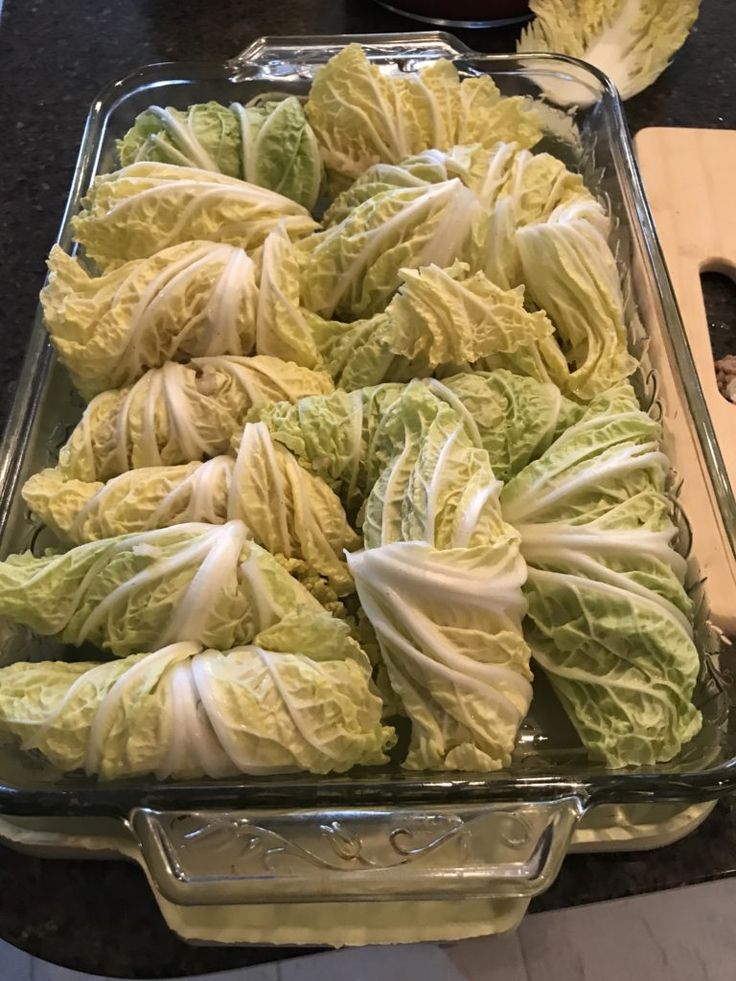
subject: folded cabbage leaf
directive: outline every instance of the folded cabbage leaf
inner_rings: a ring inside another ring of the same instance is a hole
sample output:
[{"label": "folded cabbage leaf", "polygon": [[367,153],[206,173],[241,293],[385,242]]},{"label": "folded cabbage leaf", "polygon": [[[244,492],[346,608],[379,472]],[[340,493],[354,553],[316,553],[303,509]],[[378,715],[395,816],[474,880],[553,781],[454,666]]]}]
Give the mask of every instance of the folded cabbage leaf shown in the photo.
[{"label": "folded cabbage leaf", "polygon": [[227,107],[214,101],[192,105],[183,111],[170,107],[151,106],[137,117],[134,124],[116,145],[122,167],[145,161],[155,161],[200,169],[242,179],[281,194],[311,210],[316,203],[322,179],[322,167],[318,146],[299,99],[293,95],[247,107],[237,102]]},{"label": "folded cabbage leaf", "polygon": [[276,403],[255,413],[266,425],[275,441],[287,447],[303,465],[326,480],[341,496],[349,507],[361,502],[382,471],[408,439],[418,439],[445,404],[420,380],[406,385],[389,383],[348,393],[338,391],[329,396],[302,399],[292,407],[284,403]]},{"label": "folded cabbage leaf", "polygon": [[530,608],[526,634],[535,662],[544,669],[588,751],[611,767],[644,766],[671,760],[702,728],[702,717],[692,700],[700,666],[688,619],[680,615],[653,590],[645,597],[635,590],[592,577],[589,569],[572,566],[565,572],[530,567],[526,593]]},{"label": "folded cabbage leaf", "polygon": [[509,766],[518,731],[532,698],[529,652],[520,630],[526,606],[520,589],[527,572],[513,540],[478,548],[437,550],[423,542],[398,542],[350,554],[349,562],[362,605],[378,637],[390,681],[412,723],[411,745],[404,766],[410,769],[428,769],[489,771]]},{"label": "folded cabbage leaf", "polygon": [[172,245],[195,240],[222,242],[250,250],[261,245],[270,231],[281,225],[292,238],[306,235],[318,227],[305,209],[282,195],[235,178],[205,170],[157,162],[139,162],[96,179],[82,202],[82,211],[72,219],[74,236],[91,259],[101,268],[128,260],[144,258]]},{"label": "folded cabbage leaf", "polygon": [[545,223],[559,209],[574,209],[575,215],[590,222],[606,237],[610,227],[610,219],[604,207],[585,186],[582,176],[569,170],[561,160],[546,153],[531,153],[514,143],[499,143],[489,148],[480,145],[454,146],[449,151],[429,150],[391,165],[377,164],[370,168],[334,200],[322,219],[327,228],[343,221],[354,209],[380,194],[395,189],[408,188],[416,190],[457,178],[474,194],[482,207],[474,211],[470,235],[458,255],[470,264],[473,272],[482,272],[500,288],[511,289],[525,282],[515,232],[527,224]]},{"label": "folded cabbage leaf", "polygon": [[[274,354],[310,366],[320,363],[339,387],[350,390],[392,381],[407,381],[455,366],[507,367],[537,379],[565,384],[569,374],[567,362],[554,336],[554,327],[543,311],[531,312],[524,307],[524,287],[503,291],[480,272],[470,276],[467,264],[456,262],[445,270],[435,265],[398,270],[398,289],[382,313],[348,323],[325,319],[299,307],[299,285],[287,263],[265,262],[273,238],[277,252],[293,257],[294,246],[283,238],[271,235],[265,246],[260,299],[268,313],[259,319],[258,353]],[[268,290],[265,285],[267,268],[284,271],[275,274],[280,282]]]},{"label": "folded cabbage leaf", "polygon": [[78,646],[88,641],[120,657],[178,641],[192,641],[224,650],[249,641],[260,631],[282,619],[289,611],[302,607],[320,610],[319,602],[266,551],[250,540],[250,532],[242,521],[233,520],[219,526],[193,522],[79,545],[64,553],[50,552],[38,558],[30,553],[12,556],[0,564],[0,614],[43,635],[58,635],[61,641]]},{"label": "folded cabbage leaf", "polygon": [[586,187],[581,176],[568,170],[560,160],[548,154],[533,154],[525,150],[512,153],[509,145],[502,145],[491,154],[484,169],[480,169],[472,181],[475,190],[485,207],[474,219],[470,240],[464,255],[474,271],[480,270],[491,280],[505,289],[528,283],[519,232],[530,225],[543,226],[548,222],[574,218],[589,223],[605,243],[610,229],[610,219],[604,207]]},{"label": "folded cabbage leaf", "polygon": [[58,469],[46,469],[30,477],[23,489],[23,498],[32,511],[64,542],[75,544],[194,521],[221,524],[231,519],[243,519],[256,542],[273,554],[288,560],[298,577],[322,576],[338,597],[352,592],[354,587],[343,558],[343,551],[358,548],[361,540],[348,523],[339,499],[324,481],[304,469],[285,448],[272,442],[264,423],[250,423],[245,426],[237,458],[218,456],[204,462],[168,467],[148,467],[129,471],[104,483],[65,479]]},{"label": "folded cabbage leaf", "polygon": [[166,466],[200,460],[226,452],[233,437],[240,432],[249,411],[267,403],[291,399],[297,400],[307,394],[330,392],[332,385],[327,375],[265,356],[246,358],[221,356],[195,359],[185,365],[167,361],[160,369],[151,369],[131,386],[101,393],[91,401],[60,453],[58,466],[65,477],[88,481],[104,481],[137,467]]},{"label": "folded cabbage leaf", "polygon": [[[486,543],[496,537],[503,523],[498,507],[498,497],[501,487],[492,470],[488,454],[469,439],[463,418],[448,404],[434,399],[431,418],[407,398],[403,416],[406,421],[403,440],[395,446],[395,456],[385,465],[366,499],[363,528],[366,549],[398,541],[426,541],[438,549],[467,548]],[[410,394],[429,397],[427,389],[416,387]],[[420,425],[413,424],[418,418]]]},{"label": "folded cabbage leaf", "polygon": [[480,273],[469,277],[467,264],[457,262],[445,270],[430,264],[419,269],[399,269],[400,286],[383,313],[348,324],[323,320],[315,315],[306,315],[324,366],[337,385],[347,390],[379,384],[385,381],[408,381],[415,377],[423,377],[447,366],[482,364],[487,367],[506,366],[542,381],[564,382],[568,374],[567,363],[554,337],[554,328],[543,311],[529,312],[524,308],[524,289],[502,290]]},{"label": "folded cabbage leaf", "polygon": [[392,322],[390,346],[393,353],[415,362],[425,362],[432,371],[443,365],[458,365],[482,362],[487,367],[506,367],[544,382],[564,384],[568,373],[565,359],[553,336],[555,330],[543,310],[531,313],[524,307],[524,289],[504,290],[494,284],[482,272],[469,276],[467,264],[455,263],[451,268],[442,270],[435,266],[400,271],[402,286],[387,310]]},{"label": "folded cabbage leaf", "polygon": [[668,461],[659,448],[659,425],[638,408],[634,392],[626,383],[593,400],[582,418],[506,485],[501,496],[503,515],[517,527],[522,539],[522,552],[530,568],[526,592],[530,605],[525,631],[535,659],[545,670],[587,749],[612,767],[652,764],[672,759],[701,726],[701,716],[691,701],[699,670],[699,656],[693,640],[692,603],[683,586],[687,563],[672,546],[677,534],[666,492]]},{"label": "folded cabbage leaf", "polygon": [[39,752],[62,772],[81,770],[105,780],[153,773],[160,779],[220,778],[240,773],[259,774],[307,770],[315,773],[342,772],[355,765],[377,765],[386,761],[385,751],[395,742],[392,728],[381,725],[381,702],[370,686],[370,664],[342,622],[312,610],[288,614],[279,623],[256,634],[252,644],[223,651],[207,649],[195,642],[178,642],[147,654],[135,654],[111,663],[18,662],[0,670],[0,729],[19,737],[23,750]]},{"label": "folded cabbage leaf", "polygon": [[52,248],[48,262],[50,277],[40,296],[46,324],[60,358],[69,370],[75,387],[88,399],[105,390],[117,388],[137,380],[147,369],[161,366],[168,360],[220,354],[247,355],[255,348],[258,287],[256,263],[241,249],[227,244],[194,241],[172,246],[148,258],[129,261],[97,277],[90,277],[78,259],[70,257],[57,245]]},{"label": "folded cabbage leaf", "polygon": [[[685,41],[698,16],[700,0],[648,0],[642,3],[625,0],[580,0],[572,5],[566,0],[531,0],[530,7],[536,18],[524,30],[517,44],[518,52],[551,51],[578,58],[601,69],[616,85],[624,100],[641,92],[656,80]],[[565,104],[569,101],[585,104],[580,86],[571,86],[549,79],[544,82],[545,91],[553,98]]]},{"label": "folded cabbage leaf", "polygon": [[265,406],[254,414],[267,425],[274,440],[288,448],[306,468],[321,476],[346,499],[356,490],[366,493],[405,441],[407,430],[423,431],[426,423],[431,422],[443,403],[447,403],[460,415],[472,443],[487,450],[494,473],[504,481],[542,453],[559,433],[584,411],[562,396],[555,386],[501,370],[462,373],[439,379],[414,380],[408,384],[387,383],[346,393],[339,390],[327,396],[306,397],[292,405],[284,402]]},{"label": "folded cabbage leaf", "polygon": [[393,323],[388,312],[378,313],[369,318],[357,320],[350,323],[324,319],[306,310],[304,314],[320,359],[320,365],[330,376],[337,387],[348,391],[352,391],[389,382],[407,382],[414,378],[430,374],[429,365],[424,361],[412,361],[394,353],[392,349]]},{"label": "folded cabbage leaf", "polygon": [[587,401],[632,374],[639,363],[629,354],[624,304],[616,262],[604,235],[572,205],[557,209],[545,223],[526,225],[518,230],[516,236],[525,284],[533,301],[545,310],[553,323],[571,371],[563,387],[565,394]]},{"label": "folded cabbage leaf", "polygon": [[[477,163],[495,155],[496,149],[489,151],[479,145],[452,147],[448,150],[429,149],[402,159],[396,163],[378,163],[369,167],[330,202],[321,219],[323,226],[328,227],[339,223],[357,206],[381,192],[397,188],[417,188],[459,178],[465,186],[475,189],[474,174],[484,163]],[[516,144],[509,144],[514,152]]]},{"label": "folded cabbage leaf", "polygon": [[245,106],[233,102],[231,108],[239,118],[240,126],[243,167],[242,176],[245,180],[283,195],[311,211],[317,203],[323,179],[323,171],[320,149],[301,102],[295,95],[278,100],[269,100]]},{"label": "folded cabbage leaf", "polygon": [[239,116],[232,109],[213,101],[188,106],[185,110],[153,105],[137,116],[133,125],[117,143],[118,157],[123,168],[139,162],[153,161],[190,167],[222,174],[236,178],[243,178]]},{"label": "folded cabbage leaf", "polygon": [[494,476],[487,453],[469,441],[462,418],[448,404],[443,403],[422,434],[412,433],[379,477],[367,499],[363,526],[366,549],[347,556],[361,603],[377,635],[390,682],[412,722],[411,744],[404,766],[414,769],[494,770],[509,765],[519,728],[531,702],[529,655],[520,624],[527,608],[521,589],[527,574],[516,531],[502,519],[498,498],[501,484]]},{"label": "folded cabbage leaf", "polygon": [[255,332],[255,346],[258,353],[275,357],[311,368],[319,368],[321,359],[312,331],[309,312],[300,306],[301,296],[299,259],[294,246],[283,229],[278,229],[267,236],[260,254],[259,269],[259,288]]},{"label": "folded cabbage leaf", "polygon": [[489,75],[461,80],[452,62],[442,59],[422,67],[419,71],[388,75],[380,66],[371,63],[360,45],[352,44],[345,47],[315,74],[306,108],[307,116],[316,134],[327,170],[335,187],[361,176],[368,167],[379,162],[396,163],[404,157],[431,148],[447,150],[455,144],[479,142],[489,146],[500,140],[514,139],[525,146],[533,146],[541,137],[540,118],[532,102],[522,97],[503,98]]},{"label": "folded cabbage leaf", "polygon": [[401,283],[399,270],[434,264],[446,268],[458,257],[470,232],[474,216],[483,209],[475,194],[465,187],[458,178],[437,184],[405,188],[393,188],[380,192],[348,212],[344,220],[304,239],[299,244],[301,263],[302,305],[323,317],[353,320],[382,311]]},{"label": "folded cabbage leaf", "polygon": [[463,417],[476,445],[483,447],[488,454],[495,476],[504,483],[542,454],[561,433],[575,423],[583,414],[583,408],[564,397],[556,386],[550,383],[541,383],[533,378],[520,376],[504,369],[475,371],[459,373],[439,380],[430,380],[428,384],[434,394],[446,401]]}]

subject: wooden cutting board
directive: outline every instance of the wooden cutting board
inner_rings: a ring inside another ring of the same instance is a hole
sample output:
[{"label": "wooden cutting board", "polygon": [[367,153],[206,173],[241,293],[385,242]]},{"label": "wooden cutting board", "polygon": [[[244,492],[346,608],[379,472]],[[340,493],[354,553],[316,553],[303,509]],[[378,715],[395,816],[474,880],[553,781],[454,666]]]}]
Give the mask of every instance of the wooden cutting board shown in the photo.
[{"label": "wooden cutting board", "polygon": [[[725,399],[718,390],[700,276],[705,271],[736,275],[736,131],[668,128],[648,128],[636,135],[635,144],[641,175],[712,422],[732,487],[736,492],[736,406]],[[705,511],[716,506],[714,501],[701,500],[702,494],[682,504],[690,514],[698,547],[695,552],[704,556],[703,573],[708,579],[715,621],[730,631],[736,629],[736,612],[732,602],[736,572],[733,555],[724,527]],[[676,468],[681,471],[695,455],[692,450],[685,451]]]},{"label": "wooden cutting board", "polygon": [[736,407],[719,393],[713,368],[713,356],[699,274],[706,271],[736,276],[736,131],[665,128],[651,128],[640,131],[635,141],[640,170],[673,287],[684,322],[702,387],[732,484],[736,490]]}]

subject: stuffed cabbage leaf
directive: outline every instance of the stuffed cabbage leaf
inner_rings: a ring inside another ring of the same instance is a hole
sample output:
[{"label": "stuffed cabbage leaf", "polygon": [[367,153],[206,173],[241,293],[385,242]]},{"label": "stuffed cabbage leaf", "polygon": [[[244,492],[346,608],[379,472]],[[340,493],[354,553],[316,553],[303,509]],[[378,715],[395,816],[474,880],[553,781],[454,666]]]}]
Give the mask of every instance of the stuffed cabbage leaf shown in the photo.
[{"label": "stuffed cabbage leaf", "polygon": [[158,369],[151,369],[132,386],[99,394],[91,402],[60,452],[58,466],[65,477],[88,481],[103,481],[137,467],[166,466],[200,460],[225,453],[234,435],[239,434],[249,410],[271,402],[300,398],[307,394],[330,392],[332,386],[328,376],[267,356],[244,358],[222,356],[196,359],[185,365],[169,361]]},{"label": "stuffed cabbage leaf", "polygon": [[0,730],[19,736],[22,748],[39,752],[62,772],[81,770],[105,780],[153,773],[160,779],[222,778],[239,773],[260,774],[307,770],[314,773],[342,772],[355,765],[377,765],[386,761],[385,751],[394,743],[393,729],[380,724],[381,702],[370,686],[370,666],[365,655],[350,637],[346,626],[324,613],[289,613],[281,622],[256,634],[252,644],[223,651],[207,649],[195,642],[178,642],[147,654],[135,654],[111,663],[20,662],[0,669]]},{"label": "stuffed cabbage leaf", "polygon": [[88,642],[122,656],[179,641],[192,641],[224,650],[251,641],[256,634],[282,619],[292,608],[321,609],[317,601],[269,553],[250,540],[250,532],[242,521],[235,520],[219,525],[190,522],[171,527],[111,538],[80,545],[63,554],[50,552],[38,558],[30,553],[12,556],[0,564],[0,614],[43,635],[57,635],[62,642],[77,645]]}]

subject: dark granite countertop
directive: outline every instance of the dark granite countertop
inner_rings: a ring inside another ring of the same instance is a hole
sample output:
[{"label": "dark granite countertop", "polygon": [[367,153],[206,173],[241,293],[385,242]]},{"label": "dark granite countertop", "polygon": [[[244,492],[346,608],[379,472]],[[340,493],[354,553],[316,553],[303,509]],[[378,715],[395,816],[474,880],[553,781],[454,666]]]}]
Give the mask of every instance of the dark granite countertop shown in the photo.
[{"label": "dark granite countertop", "polygon": [[[0,18],[0,117],[3,123],[3,151],[0,155],[0,253],[2,257],[0,337],[0,417],[4,420],[10,404],[44,274],[44,259],[60,221],[88,105],[102,85],[144,63],[168,60],[219,60],[232,55],[262,34],[347,33],[412,30],[412,24],[367,0],[274,0],[256,4],[241,0],[65,0],[6,0]],[[80,970],[121,977],[169,977],[213,971],[272,959],[294,952],[268,948],[203,948],[184,945],[166,928],[141,870],[125,863],[34,859],[0,847],[0,936],[40,957]],[[708,880],[736,873],[736,801],[721,804],[697,832],[667,850],[641,853],[569,856],[554,887],[532,905],[534,910],[550,909]],[[736,56],[732,0],[703,0],[700,22],[674,64],[653,87],[626,105],[632,131],[649,125],[736,128]],[[711,313],[717,356],[736,351],[736,332],[724,299]],[[490,51],[513,50],[515,29],[460,33],[471,46]]]}]

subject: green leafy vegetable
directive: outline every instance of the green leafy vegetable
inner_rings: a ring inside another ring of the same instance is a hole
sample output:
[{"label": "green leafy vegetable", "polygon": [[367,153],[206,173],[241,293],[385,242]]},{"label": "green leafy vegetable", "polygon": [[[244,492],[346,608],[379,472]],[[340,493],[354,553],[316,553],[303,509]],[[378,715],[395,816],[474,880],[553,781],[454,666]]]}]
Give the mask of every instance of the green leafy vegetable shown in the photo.
[{"label": "green leafy vegetable", "polygon": [[529,285],[521,253],[522,244],[519,239],[519,231],[529,225],[540,227],[552,220],[572,217],[589,222],[605,241],[609,228],[609,219],[603,207],[585,187],[580,175],[570,172],[562,162],[548,154],[532,154],[527,151],[516,152],[514,147],[502,144],[485,159],[479,159],[471,179],[474,189],[486,208],[475,219],[466,256],[473,270],[481,270],[495,283],[504,288],[511,288],[523,283]]},{"label": "green leafy vegetable", "polygon": [[300,322],[310,329],[324,367],[338,386],[349,390],[379,384],[385,381],[402,381],[463,368],[507,367],[540,381],[566,385],[571,371],[554,335],[554,327],[543,311],[529,312],[524,305],[524,287],[505,291],[491,282],[481,271],[469,277],[467,264],[457,262],[447,270],[434,266],[399,270],[401,285],[383,313],[347,324],[337,321],[326,321],[310,313],[300,315]]},{"label": "green leafy vegetable", "polygon": [[347,556],[361,602],[376,632],[391,684],[412,721],[412,741],[405,765],[410,768],[489,770],[508,765],[516,736],[531,701],[529,653],[520,628],[525,606],[521,590],[526,574],[517,533],[503,521],[497,500],[501,484],[494,477],[487,454],[469,441],[462,418],[447,404],[443,403],[419,439],[407,425],[407,437],[370,492],[366,503],[364,526],[366,550]]},{"label": "green leafy vegetable", "polygon": [[406,381],[429,374],[429,366],[425,363],[412,362],[392,352],[393,324],[388,311],[349,324],[332,320],[325,320],[315,314],[305,313],[315,345],[319,352],[322,368],[330,375],[337,387],[350,391],[392,381]]},{"label": "green leafy vegetable", "polygon": [[489,153],[478,145],[469,147],[461,146],[453,147],[447,151],[428,149],[419,154],[403,158],[396,164],[374,164],[366,170],[346,189],[339,194],[325,211],[322,221],[325,226],[331,226],[343,220],[353,208],[381,192],[395,188],[417,188],[458,178],[467,186],[474,189],[471,171],[476,157],[486,158]]},{"label": "green leafy vegetable", "polygon": [[380,724],[381,701],[370,689],[369,663],[344,626],[324,613],[289,614],[280,623],[257,634],[252,645],[221,652],[190,642],[175,643],[147,655],[136,654],[113,663],[22,662],[0,669],[0,729],[18,736],[24,749],[39,751],[61,771],[83,770],[107,779],[154,773],[159,779],[270,773],[302,769],[317,773],[348,770],[351,766],[385,763],[384,751],[394,743],[393,730]]},{"label": "green leafy vegetable", "polygon": [[627,587],[592,578],[588,567],[577,572],[573,564],[567,573],[530,568],[527,590],[530,624],[526,633],[535,661],[545,670],[587,748],[610,767],[644,766],[672,759],[701,728],[703,719],[691,700],[700,665],[687,617],[677,614],[651,590],[646,597]]},{"label": "green leafy vegetable", "polygon": [[482,208],[476,197],[457,178],[440,184],[411,188],[393,188],[376,194],[349,212],[343,221],[305,239],[299,246],[302,253],[302,303],[310,310],[328,319],[337,313],[340,318],[348,320],[367,317],[382,310],[400,284],[399,270],[433,264],[446,268],[454,261],[469,233],[474,215]]},{"label": "green leafy vegetable", "polygon": [[269,355],[307,367],[314,368],[319,366],[320,357],[313,338],[308,313],[300,307],[300,280],[299,261],[295,248],[283,230],[279,229],[268,236],[262,250],[260,260],[260,286],[258,298],[256,329],[256,348],[259,354]]},{"label": "green leafy vegetable", "polygon": [[147,467],[126,472],[106,483],[65,479],[58,469],[47,469],[32,476],[22,489],[25,502],[62,540],[75,544],[194,521],[221,524],[232,518],[243,519],[257,543],[275,555],[301,563],[307,573],[323,576],[339,596],[354,590],[342,557],[343,550],[359,547],[360,539],[348,524],[339,500],[324,482],[302,468],[285,448],[273,444],[264,424],[246,424],[237,459],[221,455],[205,462],[169,467]]},{"label": "green leafy vegetable", "polygon": [[105,481],[135,467],[164,466],[200,460],[226,452],[231,440],[241,429],[248,412],[254,407],[285,399],[297,399],[307,394],[329,392],[332,386],[327,376],[277,359],[264,356],[245,358],[223,356],[196,359],[186,365],[168,362],[159,369],[151,369],[132,386],[101,393],[92,400],[59,455],[59,468],[65,477],[88,481]]},{"label": "green leafy vegetable", "polygon": [[227,107],[215,102],[192,105],[185,112],[169,107],[151,106],[137,117],[134,125],[118,143],[118,154],[123,167],[146,161],[155,161],[224,174],[276,192],[311,210],[317,201],[322,179],[322,167],[318,145],[298,97],[288,96],[281,100],[271,100],[258,106],[244,106],[236,102]]},{"label": "green leafy vegetable", "polygon": [[502,370],[458,374],[442,379],[415,380],[408,385],[388,383],[347,393],[340,390],[328,396],[305,397],[294,404],[277,403],[258,409],[256,415],[265,422],[275,441],[284,445],[306,466],[348,496],[357,489],[367,492],[385,467],[404,444],[407,430],[416,429],[418,439],[446,402],[462,417],[465,430],[474,445],[486,449],[495,475],[504,480],[524,467],[531,460],[542,454],[559,432],[574,421],[583,410],[562,397],[555,387]]},{"label": "green leafy vegetable", "polygon": [[685,562],[672,546],[676,533],[664,493],[668,461],[659,448],[659,426],[638,408],[632,388],[624,384],[593,401],[579,421],[563,433],[538,460],[531,463],[505,486],[501,499],[505,517],[518,528],[530,572],[526,591],[530,603],[527,636],[535,659],[545,669],[587,748],[610,766],[643,765],[671,759],[702,725],[691,700],[699,668],[698,654],[692,639],[692,606],[683,586]]},{"label": "green leafy vegetable", "polygon": [[240,127],[237,113],[213,100],[206,103],[193,105],[182,111],[169,107],[151,106],[137,117],[133,126],[117,144],[118,156],[123,167],[144,161],[154,161],[191,167],[239,178],[243,176],[241,153]]},{"label": "green leafy vegetable", "polygon": [[304,236],[317,227],[307,211],[286,197],[237,179],[205,170],[153,162],[140,162],[97,178],[83,201],[83,211],[72,219],[73,234],[91,259],[101,267],[127,260],[145,258],[169,246],[192,240],[222,242],[248,249],[258,247],[279,224],[292,237]]},{"label": "green leafy vegetable", "polygon": [[385,384],[348,393],[339,391],[330,396],[303,399],[292,406],[280,402],[255,413],[268,427],[274,440],[286,446],[308,468],[318,474],[340,492],[348,504],[354,503],[354,494],[362,498],[373,485],[382,471],[408,439],[418,441],[444,404],[424,383],[416,381],[408,385]]},{"label": "green leafy vegetable", "polygon": [[559,434],[576,421],[584,410],[563,397],[556,386],[499,369],[488,372],[477,371],[459,374],[429,382],[432,391],[463,415],[469,430],[476,434],[475,445],[481,445],[489,455],[494,474],[500,480],[505,482],[542,454]]},{"label": "green leafy vegetable", "polygon": [[230,107],[239,118],[242,143],[243,176],[246,181],[270,189],[295,201],[308,210],[313,210],[318,198],[322,181],[322,165],[319,147],[313,131],[307,120],[300,100],[293,95],[277,101],[267,101],[257,106],[245,106],[235,103]]},{"label": "green leafy vegetable", "polygon": [[225,650],[252,640],[255,635],[299,607],[321,609],[316,600],[267,552],[249,540],[249,532],[242,521],[234,520],[222,525],[190,523],[82,544],[63,554],[50,553],[38,558],[27,552],[0,563],[0,613],[44,635],[58,635],[63,642],[79,645],[87,641],[121,656],[186,639]]},{"label": "green leafy vegetable", "polygon": [[443,270],[431,265],[417,271],[401,270],[403,285],[387,311],[392,320],[391,351],[408,359],[425,361],[432,370],[442,365],[498,361],[542,381],[565,379],[565,360],[553,338],[553,327],[542,310],[531,314],[524,308],[524,288],[506,291],[496,286],[481,272],[468,278],[466,265],[457,262],[453,268]]},{"label": "green leafy vegetable", "polygon": [[256,344],[257,266],[242,249],[220,243],[190,242],[165,249],[146,259],[130,261],[98,277],[90,277],[78,260],[68,256],[58,245],[53,247],[48,261],[50,276],[48,285],[40,292],[46,324],[60,358],[69,369],[75,386],[86,397],[136,381],[146,370],[172,359],[221,354],[250,354]]},{"label": "green leafy vegetable", "polygon": [[520,632],[525,605],[521,592],[526,570],[512,535],[495,546],[439,551],[422,542],[399,542],[351,554],[349,561],[363,607],[377,634],[391,683],[412,722],[411,746],[404,765],[410,769],[493,770],[509,765],[511,752],[531,699],[529,652]]},{"label": "green leafy vegetable", "polygon": [[516,235],[523,271],[524,281],[533,300],[546,311],[555,326],[571,371],[562,391],[583,400],[588,400],[632,374],[638,363],[628,352],[624,305],[616,262],[604,236],[587,218],[581,216],[574,205],[569,209],[560,207],[546,223],[523,226]]},{"label": "green leafy vegetable", "polygon": [[[394,447],[395,455],[383,469],[367,498],[363,526],[366,547],[370,548],[397,541],[426,541],[438,549],[465,548],[492,540],[501,523],[497,499],[501,486],[494,476],[487,453],[474,445],[468,437],[463,418],[447,404],[436,401],[432,406],[432,419],[420,411],[405,411],[404,441]],[[415,393],[429,395],[426,389],[416,388]],[[413,421],[422,419],[422,428]]]},{"label": "green leafy vegetable", "polygon": [[501,140],[515,139],[524,146],[533,146],[541,136],[539,117],[531,102],[521,97],[503,98],[489,76],[461,80],[451,61],[440,60],[422,68],[417,73],[387,74],[377,65],[370,62],[359,45],[353,44],[344,48],[316,73],[306,108],[307,115],[320,143],[325,164],[335,183],[353,180],[375,162],[396,163],[404,157],[431,148],[447,150],[455,144],[479,142],[489,146]]},{"label": "green leafy vegetable", "polygon": [[390,683],[412,721],[411,745],[404,766],[415,769],[489,770],[508,765],[519,727],[531,702],[529,654],[520,626],[526,607],[521,590],[527,570],[519,552],[519,535],[502,519],[498,497],[501,485],[493,474],[487,452],[472,443],[463,415],[433,395],[427,386],[415,383],[389,408],[390,425],[383,415],[369,443],[391,445],[395,455],[385,463],[366,500],[363,527],[366,549],[347,556],[361,603],[376,633]]},{"label": "green leafy vegetable", "polygon": [[536,18],[523,32],[516,49],[521,52],[553,51],[578,58],[596,66],[609,76],[625,100],[637,94],[656,80],[685,41],[698,16],[700,0],[574,0],[531,0],[530,7]]}]

